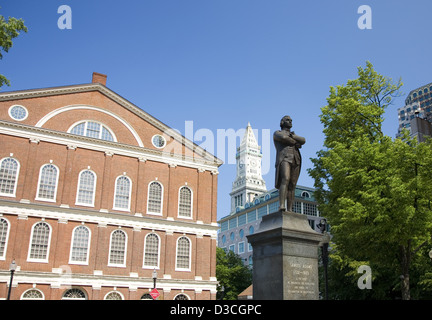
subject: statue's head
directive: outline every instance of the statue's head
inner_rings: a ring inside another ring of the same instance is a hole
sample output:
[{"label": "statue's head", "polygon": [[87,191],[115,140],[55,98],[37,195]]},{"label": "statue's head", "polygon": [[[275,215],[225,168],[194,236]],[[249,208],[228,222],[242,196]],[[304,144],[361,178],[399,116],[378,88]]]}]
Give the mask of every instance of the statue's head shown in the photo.
[{"label": "statue's head", "polygon": [[290,116],[287,115],[285,116],[281,119],[280,124],[281,129],[284,129],[282,128],[286,127],[290,129],[292,126],[292,120]]}]

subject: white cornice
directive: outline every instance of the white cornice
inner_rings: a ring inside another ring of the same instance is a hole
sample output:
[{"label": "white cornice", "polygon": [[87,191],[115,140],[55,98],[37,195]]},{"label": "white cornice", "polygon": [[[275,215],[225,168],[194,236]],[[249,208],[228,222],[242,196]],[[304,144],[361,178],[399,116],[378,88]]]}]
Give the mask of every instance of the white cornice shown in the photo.
[{"label": "white cornice", "polygon": [[168,126],[152,116],[100,83],[92,83],[90,84],[75,85],[69,86],[40,89],[35,89],[0,93],[0,101],[9,101],[13,100],[35,98],[48,96],[59,95],[97,91],[106,96],[160,130],[164,132],[168,132],[174,139],[181,143],[194,152],[196,152],[205,158],[215,163],[219,166],[224,162],[186,138]]},{"label": "white cornice", "polygon": [[174,220],[168,220],[163,218],[159,218],[142,216],[136,216],[129,214],[125,214],[114,212],[101,212],[94,210],[89,210],[74,208],[67,208],[38,204],[21,203],[12,201],[0,200],[0,213],[7,214],[23,217],[35,217],[49,219],[85,222],[98,224],[128,227],[137,229],[156,230],[173,233],[173,232],[198,235],[203,236],[208,236],[215,238],[217,235],[218,226],[214,224],[199,224],[193,222]]},{"label": "white cornice", "polygon": [[23,138],[27,138],[33,141],[43,141],[69,146],[99,151],[111,154],[117,154],[136,158],[140,160],[144,159],[170,164],[198,169],[208,170],[212,172],[216,171],[220,164],[203,159],[179,154],[174,154],[148,148],[108,141],[57,131],[25,125],[19,123],[4,121],[0,120],[0,134],[15,136]]},{"label": "white cornice", "polygon": [[[69,286],[91,286],[96,288],[107,287],[124,287],[132,289],[143,288],[153,288],[153,279],[148,277],[117,276],[111,275],[97,275],[73,273],[42,272],[28,271],[16,271],[13,280],[13,284],[28,283],[40,285],[45,284],[58,288],[69,289]],[[168,291],[177,289],[192,290],[205,290],[216,291],[217,280],[193,280],[171,279],[165,279],[161,277],[158,280],[158,288]],[[10,271],[0,271],[0,282],[9,282],[10,275]]]}]

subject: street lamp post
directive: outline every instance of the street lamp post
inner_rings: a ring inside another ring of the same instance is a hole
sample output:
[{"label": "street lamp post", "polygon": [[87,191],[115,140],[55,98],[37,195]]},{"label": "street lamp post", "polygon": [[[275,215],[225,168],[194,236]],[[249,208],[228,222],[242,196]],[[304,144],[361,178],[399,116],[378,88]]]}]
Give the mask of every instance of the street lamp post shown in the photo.
[{"label": "street lamp post", "polygon": [[155,268],[152,274],[153,280],[153,282],[154,286],[153,286],[155,290],[156,287],[157,273]]},{"label": "street lamp post", "polygon": [[[328,242],[324,242],[322,245],[322,258],[324,270],[325,291],[325,300],[328,300],[328,270],[327,272],[328,266]],[[319,228],[322,234],[325,234],[326,232],[327,227],[327,223],[326,219],[321,219],[320,223],[317,225]]]},{"label": "street lamp post", "polygon": [[13,278],[14,273],[17,267],[17,263],[16,265],[15,260],[13,260],[11,264],[9,269],[11,273],[10,280],[9,288],[8,291],[7,300],[10,300],[11,290],[12,286]]}]

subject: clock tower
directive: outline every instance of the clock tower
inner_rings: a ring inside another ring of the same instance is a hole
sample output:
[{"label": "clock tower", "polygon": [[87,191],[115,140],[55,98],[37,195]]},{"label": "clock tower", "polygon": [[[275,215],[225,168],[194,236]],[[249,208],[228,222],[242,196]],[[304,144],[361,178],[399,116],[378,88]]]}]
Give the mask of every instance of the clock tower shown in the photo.
[{"label": "clock tower", "polygon": [[238,206],[244,206],[248,202],[252,202],[255,197],[267,191],[264,179],[262,177],[261,161],[262,159],[261,148],[258,144],[249,122],[240,145],[237,149],[236,156],[236,177],[232,186],[232,190],[230,194],[231,198],[231,212],[234,212]]}]

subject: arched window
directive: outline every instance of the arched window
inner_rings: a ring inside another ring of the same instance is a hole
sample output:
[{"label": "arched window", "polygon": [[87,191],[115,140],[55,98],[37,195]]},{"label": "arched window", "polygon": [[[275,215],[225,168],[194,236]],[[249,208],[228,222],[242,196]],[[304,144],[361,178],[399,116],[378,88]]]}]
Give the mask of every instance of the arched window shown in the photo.
[{"label": "arched window", "polygon": [[42,292],[40,290],[36,289],[29,289],[24,292],[21,297],[21,300],[44,300],[44,296]]},{"label": "arched window", "polygon": [[163,189],[162,185],[158,182],[154,181],[149,184],[148,191],[147,213],[154,214],[162,214]]},{"label": "arched window", "polygon": [[94,121],[85,121],[74,125],[69,131],[70,133],[90,137],[110,141],[116,141],[114,136],[112,132],[109,128],[102,124]]},{"label": "arched window", "polygon": [[187,218],[191,218],[192,216],[192,192],[190,188],[186,186],[184,186],[180,188],[179,193],[179,199],[178,216],[180,217]]},{"label": "arched window", "polygon": [[130,206],[131,186],[131,181],[128,177],[124,176],[121,176],[116,179],[115,188],[114,205],[114,209],[126,211],[130,210]]},{"label": "arched window", "polygon": [[185,271],[190,271],[191,253],[191,245],[190,241],[186,236],[182,236],[177,240],[176,261],[176,270]]},{"label": "arched window", "polygon": [[32,230],[31,239],[28,257],[28,261],[43,262],[48,262],[49,250],[50,239],[51,233],[51,227],[45,222],[39,222],[34,225]]},{"label": "arched window", "polygon": [[79,175],[78,187],[77,192],[76,204],[81,205],[94,206],[95,191],[96,183],[96,174],[90,170],[83,170]]},{"label": "arched window", "polygon": [[301,197],[308,198],[310,198],[310,196],[309,192],[305,191],[303,191],[301,195]]},{"label": "arched window", "polygon": [[51,201],[55,201],[57,189],[58,181],[58,168],[52,164],[46,164],[41,167],[40,171],[38,187],[37,195],[36,199],[38,200]]},{"label": "arched window", "polygon": [[156,234],[152,233],[151,233],[146,236],[145,240],[144,249],[144,256],[143,267],[146,267],[155,268],[159,267],[159,246],[160,248],[159,242],[160,244],[159,238]]},{"label": "arched window", "polygon": [[121,230],[115,230],[111,235],[110,247],[109,252],[109,265],[112,266],[125,266],[126,257],[127,237],[125,232]]},{"label": "arched window", "polygon": [[0,195],[5,196],[15,196],[19,170],[19,165],[18,161],[12,158],[4,158],[0,164]]},{"label": "arched window", "polygon": [[190,300],[190,299],[187,295],[183,294],[179,294],[175,296],[174,299],[175,300]]},{"label": "arched window", "polygon": [[111,291],[113,292],[109,292],[104,298],[104,300],[124,300],[123,295],[120,293],[116,291]]},{"label": "arched window", "polygon": [[87,264],[88,262],[89,251],[90,239],[90,230],[86,227],[81,225],[75,228],[73,232],[71,244],[70,260],[69,263],[74,264],[78,263],[79,264]]},{"label": "arched window", "polygon": [[86,300],[87,298],[87,297],[84,291],[80,289],[76,288],[72,288],[65,291],[62,297],[62,300]]},{"label": "arched window", "polygon": [[2,218],[0,218],[0,259],[5,259],[6,255],[7,243],[9,233],[9,229],[10,225],[6,219]]},{"label": "arched window", "polygon": [[141,300],[153,300],[152,296],[148,293],[146,293],[141,296]]},{"label": "arched window", "polygon": [[253,234],[254,232],[254,228],[255,227],[251,226],[249,228],[249,234]]}]

